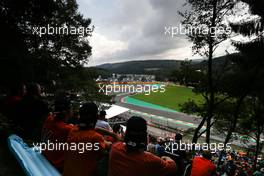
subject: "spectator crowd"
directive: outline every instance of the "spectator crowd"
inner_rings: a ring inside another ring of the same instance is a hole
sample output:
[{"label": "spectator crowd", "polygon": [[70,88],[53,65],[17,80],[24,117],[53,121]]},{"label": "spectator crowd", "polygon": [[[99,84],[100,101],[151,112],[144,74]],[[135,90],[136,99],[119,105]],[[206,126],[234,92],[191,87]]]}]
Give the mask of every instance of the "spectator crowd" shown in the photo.
[{"label": "spectator crowd", "polygon": [[107,112],[103,110],[99,111],[98,106],[93,102],[86,102],[81,105],[77,113],[74,113],[73,107],[70,99],[66,96],[62,96],[56,97],[53,103],[54,107],[51,109],[41,96],[41,86],[34,84],[15,86],[5,98],[1,102],[0,111],[17,126],[16,133],[29,141],[47,142],[67,144],[91,144],[90,148],[81,153],[77,150],[46,150],[42,153],[54,167],[65,176],[152,176],[183,176],[181,175],[200,176],[222,175],[231,176],[264,176],[264,160],[258,162],[257,168],[253,168],[253,158],[232,151],[228,152],[217,152],[213,153],[208,150],[198,151],[175,150],[172,152],[166,151],[166,144],[170,143],[175,144],[180,144],[183,136],[179,133],[175,134],[175,139],[165,139],[158,137],[149,135],[147,131],[147,122],[144,118],[137,116],[130,117],[126,122],[126,132],[119,123],[109,123],[105,117]]}]

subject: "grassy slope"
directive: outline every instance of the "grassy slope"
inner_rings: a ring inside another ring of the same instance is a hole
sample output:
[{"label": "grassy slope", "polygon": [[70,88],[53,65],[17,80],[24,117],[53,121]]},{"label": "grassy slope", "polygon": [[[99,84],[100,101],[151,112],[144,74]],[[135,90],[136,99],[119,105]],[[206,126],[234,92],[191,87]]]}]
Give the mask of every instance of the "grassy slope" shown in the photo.
[{"label": "grassy slope", "polygon": [[150,95],[140,94],[133,95],[132,98],[134,98],[150,103],[162,106],[179,111],[179,105],[185,102],[189,99],[193,100],[197,102],[201,102],[203,97],[194,93],[193,93],[191,88],[176,86],[167,86],[166,89],[167,90],[163,93],[159,93],[161,92],[153,93],[153,91]]}]

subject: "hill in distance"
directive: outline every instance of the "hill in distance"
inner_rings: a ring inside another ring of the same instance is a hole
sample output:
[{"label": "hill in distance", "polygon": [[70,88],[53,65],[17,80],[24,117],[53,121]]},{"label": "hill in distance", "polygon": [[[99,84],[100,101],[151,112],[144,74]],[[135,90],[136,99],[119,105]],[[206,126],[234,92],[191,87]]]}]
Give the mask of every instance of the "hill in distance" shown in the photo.
[{"label": "hill in distance", "polygon": [[[104,70],[110,73],[127,74],[140,74],[155,75],[158,80],[163,79],[170,75],[173,70],[176,70],[180,68],[181,64],[185,60],[141,60],[139,61],[131,61],[116,63],[109,63],[96,66],[97,69]],[[213,59],[213,66],[215,69],[220,68],[223,66],[230,57],[230,56],[234,56],[236,54],[232,54],[228,56],[221,56]],[[191,60],[191,64],[194,69],[206,69],[207,67],[207,60],[203,59],[199,59],[195,60]]]},{"label": "hill in distance", "polygon": [[97,66],[97,68],[99,68],[107,70],[113,73],[128,74],[154,74],[158,72],[162,72],[174,70],[179,68],[182,61],[178,60],[145,60],[141,61],[132,61],[117,63],[110,64],[105,64]]}]

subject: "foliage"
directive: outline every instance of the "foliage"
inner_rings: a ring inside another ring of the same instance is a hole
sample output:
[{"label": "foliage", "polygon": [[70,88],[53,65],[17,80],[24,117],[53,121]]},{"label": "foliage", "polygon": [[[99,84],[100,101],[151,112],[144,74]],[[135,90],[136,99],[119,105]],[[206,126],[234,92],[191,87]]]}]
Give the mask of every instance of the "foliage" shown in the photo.
[{"label": "foliage", "polygon": [[224,21],[224,18],[228,15],[232,13],[232,9],[235,5],[235,1],[231,0],[201,0],[197,1],[191,0],[187,0],[188,5],[190,5],[191,9],[190,11],[180,12],[180,14],[183,18],[182,22],[185,27],[188,31],[187,35],[189,39],[193,44],[192,49],[194,54],[198,54],[208,59],[207,66],[203,80],[206,80],[202,83],[201,81],[197,86],[197,90],[202,94],[206,102],[205,104],[207,107],[203,108],[205,112],[200,123],[196,129],[193,138],[193,142],[197,142],[198,138],[202,134],[199,134],[200,130],[206,121],[206,142],[210,144],[210,134],[211,126],[214,124],[211,122],[214,117],[214,109],[216,105],[215,98],[216,94],[215,89],[217,81],[217,78],[214,74],[212,63],[213,63],[213,55],[220,43],[224,41],[229,37],[230,33],[228,26]]},{"label": "foliage", "polygon": [[[225,17],[232,14],[233,12],[232,10],[236,2],[232,0],[217,0],[216,11],[214,12],[214,6],[215,0],[201,0],[197,1],[193,0],[187,0],[188,5],[190,5],[191,9],[190,11],[180,12],[179,13],[183,18],[182,23],[185,27],[185,28],[190,30],[192,32],[186,33],[190,41],[194,43],[192,47],[194,54],[198,54],[204,57],[204,56],[209,57],[209,48],[208,44],[211,42],[215,50],[220,43],[225,40],[229,37],[229,33],[228,24],[223,21]],[[218,31],[218,29],[222,29],[222,32]],[[213,16],[215,12],[215,20]],[[212,22],[214,20],[214,25]]]},{"label": "foliage", "polygon": [[181,61],[180,67],[179,69],[172,71],[171,75],[170,76],[170,80],[174,82],[178,83],[182,85],[190,86],[194,86],[198,84],[199,84],[201,78],[203,73],[202,72],[201,70],[195,70],[197,69],[193,68],[192,61],[186,60],[182,62]]},{"label": "foliage", "polygon": [[88,61],[87,59],[91,52],[91,48],[87,39],[88,33],[80,34],[56,34],[50,35],[47,33],[41,36],[34,33],[34,27],[46,27],[49,25],[53,27],[73,27],[77,28],[81,27],[88,28],[92,20],[83,18],[83,17],[77,10],[78,6],[75,0],[60,0],[56,1],[50,0],[45,1],[37,0],[5,0],[0,2],[0,22],[1,26],[0,33],[1,38],[0,69],[0,76],[3,84],[8,84],[13,81],[24,82],[36,81],[45,83],[50,82],[56,78],[59,71],[65,67],[77,67],[82,65]]}]

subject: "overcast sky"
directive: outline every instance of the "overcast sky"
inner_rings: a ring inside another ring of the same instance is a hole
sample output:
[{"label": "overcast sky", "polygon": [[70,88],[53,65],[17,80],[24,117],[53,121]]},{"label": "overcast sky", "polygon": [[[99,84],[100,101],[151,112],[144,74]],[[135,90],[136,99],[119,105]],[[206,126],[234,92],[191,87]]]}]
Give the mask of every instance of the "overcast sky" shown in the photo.
[{"label": "overcast sky", "polygon": [[[161,59],[167,59],[184,60],[185,58],[194,59],[201,59],[201,57],[197,55],[192,56],[191,45],[192,45],[187,39],[185,35],[179,35],[173,38],[168,35],[165,35],[165,26],[179,26],[181,18],[178,14],[178,10],[183,10],[183,4],[186,0],[77,0],[79,7],[79,11],[87,18],[91,18],[95,29],[93,35],[90,39],[90,44],[93,48],[92,54],[88,66],[92,66],[101,64],[127,61],[134,60]],[[224,55],[226,50],[233,53],[234,49],[229,44],[225,43],[217,50],[216,55]]]}]

